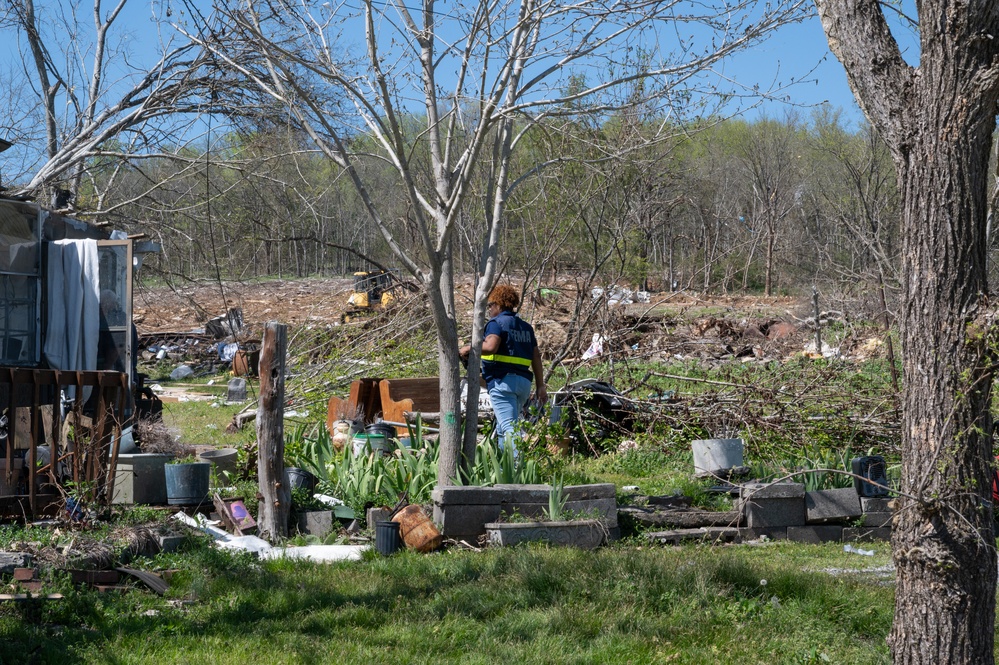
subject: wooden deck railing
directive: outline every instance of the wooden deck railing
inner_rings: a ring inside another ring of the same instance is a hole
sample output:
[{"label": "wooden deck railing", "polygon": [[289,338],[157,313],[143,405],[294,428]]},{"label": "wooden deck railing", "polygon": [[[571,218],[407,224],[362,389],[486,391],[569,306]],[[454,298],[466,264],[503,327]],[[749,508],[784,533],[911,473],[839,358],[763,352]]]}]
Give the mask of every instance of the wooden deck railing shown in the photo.
[{"label": "wooden deck railing", "polygon": [[[5,463],[0,480],[0,514],[20,516],[39,516],[54,513],[70,495],[85,503],[109,505],[113,495],[114,472],[122,429],[122,415],[129,387],[125,373],[106,371],[63,371],[0,367],[0,407],[8,417],[3,459]],[[76,397],[65,419],[61,416],[60,393],[71,387]],[[38,448],[41,444],[49,447],[48,461],[41,465]],[[14,467],[23,449],[25,473]]]}]

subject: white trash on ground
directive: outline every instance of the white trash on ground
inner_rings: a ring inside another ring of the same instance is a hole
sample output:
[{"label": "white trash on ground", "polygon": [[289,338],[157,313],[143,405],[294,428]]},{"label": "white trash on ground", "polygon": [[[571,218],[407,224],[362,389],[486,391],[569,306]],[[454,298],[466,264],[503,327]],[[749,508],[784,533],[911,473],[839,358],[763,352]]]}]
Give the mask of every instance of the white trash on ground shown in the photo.
[{"label": "white trash on ground", "polygon": [[865,556],[874,556],[875,552],[872,550],[866,550],[853,547],[850,543],[843,546],[844,552],[853,553]]},{"label": "white trash on ground", "polygon": [[208,520],[203,515],[189,516],[182,512],[178,512],[171,518],[198,529],[212,536],[220,548],[256,552],[261,559],[289,558],[294,559],[306,559],[318,562],[330,562],[348,560],[360,560],[364,551],[370,549],[370,545],[317,545],[297,547],[273,547],[266,541],[256,536],[251,535],[239,537],[232,535],[217,526],[218,522]]}]

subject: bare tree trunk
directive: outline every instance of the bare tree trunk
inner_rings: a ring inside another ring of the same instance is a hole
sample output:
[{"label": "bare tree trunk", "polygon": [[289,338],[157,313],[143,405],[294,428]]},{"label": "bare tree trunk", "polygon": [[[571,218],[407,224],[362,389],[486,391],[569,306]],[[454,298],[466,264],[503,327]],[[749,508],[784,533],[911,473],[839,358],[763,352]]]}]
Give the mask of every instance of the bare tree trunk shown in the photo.
[{"label": "bare tree trunk", "polygon": [[775,238],[776,230],[774,221],[770,219],[767,225],[767,243],[766,256],[765,279],[765,294],[768,298],[773,295],[773,276],[774,258]]},{"label": "bare tree trunk", "polygon": [[259,505],[258,523],[260,536],[273,543],[286,536],[291,500],[291,493],[284,480],[284,442],[283,419],[285,361],[287,348],[287,326],[273,321],[266,325],[262,341],[259,370],[260,382],[259,408],[257,417],[258,463],[259,489],[262,496]]}]

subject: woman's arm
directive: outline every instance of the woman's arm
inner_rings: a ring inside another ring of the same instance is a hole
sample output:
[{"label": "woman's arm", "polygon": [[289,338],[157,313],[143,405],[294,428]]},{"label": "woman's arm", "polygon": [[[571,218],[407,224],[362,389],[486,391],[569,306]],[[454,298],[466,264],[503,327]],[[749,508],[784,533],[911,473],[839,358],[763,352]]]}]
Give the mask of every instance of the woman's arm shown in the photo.
[{"label": "woman's arm", "polygon": [[539,349],[536,345],[535,347],[531,363],[537,387],[536,392],[537,399],[542,402],[547,402],[547,393],[544,374],[544,368]]}]

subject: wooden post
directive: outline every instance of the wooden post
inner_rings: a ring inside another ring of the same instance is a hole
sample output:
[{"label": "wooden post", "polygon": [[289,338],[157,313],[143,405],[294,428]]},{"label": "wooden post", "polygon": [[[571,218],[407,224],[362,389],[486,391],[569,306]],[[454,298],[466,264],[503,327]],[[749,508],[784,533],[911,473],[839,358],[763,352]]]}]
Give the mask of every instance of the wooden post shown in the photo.
[{"label": "wooden post", "polygon": [[273,543],[286,536],[291,502],[291,491],[284,481],[284,447],[283,414],[285,365],[287,345],[287,326],[273,321],[266,324],[263,337],[259,365],[260,386],[257,419],[258,469],[260,498],[258,520],[258,532],[261,537]]}]

